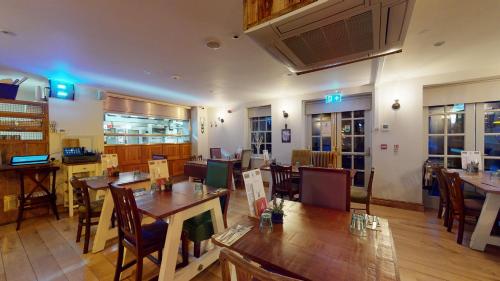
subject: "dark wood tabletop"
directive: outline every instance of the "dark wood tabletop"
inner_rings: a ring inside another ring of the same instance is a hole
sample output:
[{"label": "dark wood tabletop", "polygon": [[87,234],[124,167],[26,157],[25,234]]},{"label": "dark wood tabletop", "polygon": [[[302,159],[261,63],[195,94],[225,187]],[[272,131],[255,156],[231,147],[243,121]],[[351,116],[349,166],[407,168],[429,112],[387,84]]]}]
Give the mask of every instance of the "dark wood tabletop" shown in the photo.
[{"label": "dark wood tabletop", "polygon": [[87,185],[91,189],[96,190],[100,190],[108,188],[111,183],[118,185],[121,185],[142,182],[149,182],[150,178],[148,173],[141,172],[137,173],[133,172],[124,172],[120,173],[118,177],[100,176],[90,177],[82,179],[85,180]]},{"label": "dark wood tabletop", "polygon": [[[367,230],[367,237],[355,236],[349,232],[350,213],[312,206],[296,202],[286,201],[284,209],[286,214],[283,225],[274,225],[273,233],[265,234],[260,232],[258,219],[248,217],[242,220],[237,224],[246,225],[252,225],[253,229],[242,237],[229,248],[262,265],[264,268],[303,280],[399,280],[399,274],[393,239],[387,220],[380,219],[381,226],[379,231]],[[224,246],[213,239],[214,243],[220,246]]]},{"label": "dark wood tabletop", "polygon": [[46,163],[48,164],[43,164],[23,165],[14,165],[4,164],[0,165],[0,172],[4,172],[17,171],[25,170],[34,168],[49,167],[57,167],[55,168],[59,169],[59,167],[50,163]]},{"label": "dark wood tabletop", "polygon": [[[191,160],[193,161],[188,161],[184,164],[187,165],[195,165],[206,166],[207,164],[207,160]],[[221,161],[230,162],[234,164],[237,163],[241,162],[241,159],[231,158],[233,159],[217,159],[215,160]]]},{"label": "dark wood tabletop", "polygon": [[154,218],[162,219],[189,208],[195,206],[212,199],[217,198],[227,193],[227,190],[220,190],[216,188],[205,186],[203,192],[195,192],[195,183],[191,182],[185,181],[173,185],[172,191],[147,192],[136,197],[136,203],[139,210],[143,213]]},{"label": "dark wood tabletop", "polygon": [[462,180],[477,188],[478,188],[485,192],[496,193],[500,194],[500,178],[496,176],[491,172],[486,172],[480,171],[477,173],[469,173],[465,170],[457,169],[449,169],[450,172],[457,172]]}]

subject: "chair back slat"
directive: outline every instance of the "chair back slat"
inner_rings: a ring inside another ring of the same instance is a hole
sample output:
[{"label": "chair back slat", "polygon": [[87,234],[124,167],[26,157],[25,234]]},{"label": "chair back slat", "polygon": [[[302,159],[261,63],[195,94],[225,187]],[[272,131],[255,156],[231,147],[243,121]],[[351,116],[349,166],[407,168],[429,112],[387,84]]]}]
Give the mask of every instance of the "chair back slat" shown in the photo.
[{"label": "chair back slat", "polygon": [[292,166],[271,165],[270,168],[271,168],[271,172],[273,187],[273,193],[277,191],[282,192],[288,192],[291,188],[291,182]]},{"label": "chair back slat", "polygon": [[213,159],[221,159],[222,157],[222,153],[221,148],[210,148],[210,158]]},{"label": "chair back slat", "polygon": [[315,151],[311,152],[311,159],[312,163],[311,164],[315,167],[324,167],[335,168],[336,166],[336,156],[334,152],[324,151]]},{"label": "chair back slat", "polygon": [[445,176],[443,172],[443,168],[439,166],[434,166],[432,169],[437,178],[438,186],[440,193],[440,197],[443,203],[449,202],[448,201],[448,196],[449,198],[448,192],[448,188]]},{"label": "chair back slat", "polygon": [[301,180],[300,191],[300,199],[302,203],[344,211],[350,211],[350,192],[351,186],[350,171],[342,169],[316,168],[315,167],[300,167]]},{"label": "chair back slat", "polygon": [[88,187],[85,180],[80,180],[76,177],[72,177],[70,181],[71,184],[73,189],[73,192],[75,196],[77,203],[81,206],[85,206],[87,213],[88,217],[90,217],[91,209],[91,201],[88,189]]},{"label": "chair back slat", "polygon": [[118,227],[120,238],[125,238],[130,241],[134,241],[137,248],[141,248],[142,239],[141,224],[141,219],[137,207],[134,195],[132,190],[127,188],[116,186],[111,185],[110,189],[112,194],[116,212],[117,215]]},{"label": "chair back slat", "polygon": [[220,259],[222,274],[222,281],[231,281],[231,273],[230,269],[231,265],[234,266],[236,273],[237,281],[256,281],[254,280],[263,281],[298,281],[299,279],[288,277],[271,272],[267,271],[261,267],[245,259],[238,254],[228,249],[224,248],[220,251],[219,261]]},{"label": "chair back slat", "polygon": [[446,181],[449,199],[451,206],[455,213],[459,214],[464,211],[464,200],[462,188],[462,181],[458,173],[445,171],[443,168],[442,173]]},{"label": "chair back slat", "polygon": [[371,168],[369,180],[367,190],[367,198],[368,202],[370,202],[372,195],[373,186],[374,174],[375,169],[373,168]]}]

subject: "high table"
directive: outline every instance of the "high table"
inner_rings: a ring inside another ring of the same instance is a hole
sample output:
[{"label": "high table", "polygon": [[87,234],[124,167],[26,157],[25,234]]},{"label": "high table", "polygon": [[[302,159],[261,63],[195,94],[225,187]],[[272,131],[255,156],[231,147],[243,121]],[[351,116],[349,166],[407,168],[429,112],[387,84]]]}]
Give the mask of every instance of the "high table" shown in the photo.
[{"label": "high table", "polygon": [[[273,225],[273,232],[266,234],[260,232],[258,219],[248,217],[242,220],[237,224],[253,226],[252,230],[233,244],[229,248],[258,263],[268,270],[303,280],[400,280],[399,273],[393,238],[387,220],[380,218],[380,228],[376,231],[367,229],[367,236],[361,237],[351,234],[349,229],[350,221],[350,213],[285,200],[284,208],[285,214],[283,225]],[[214,239],[211,240],[220,247],[226,247]]]},{"label": "high table", "polygon": [[124,173],[120,173],[118,177],[114,177],[102,176],[86,178],[84,179],[89,189],[97,191],[100,190],[105,190],[105,196],[103,205],[97,228],[97,231],[93,243],[92,252],[96,253],[103,250],[107,241],[117,236],[117,229],[111,227],[111,221],[114,205],[111,193],[109,189],[109,184],[113,183],[119,185],[127,184],[129,187],[137,189],[142,188],[146,190],[150,190],[150,181],[149,174],[140,172],[126,172]]},{"label": "high table", "polygon": [[203,188],[203,192],[195,192],[195,183],[189,182],[181,182],[173,185],[172,191],[165,191],[150,193],[136,197],[136,203],[139,211],[153,218],[166,220],[169,224],[164,248],[162,262],[160,267],[159,280],[169,281],[174,280],[190,280],[214,262],[218,260],[220,249],[217,245],[199,258],[191,257],[188,265],[180,270],[176,271],[176,264],[181,235],[184,221],[194,216],[210,210],[213,224],[214,232],[217,233],[224,231],[224,224],[219,197],[227,193],[227,191],[205,186]]},{"label": "high table", "polygon": [[[187,161],[184,166],[184,175],[189,177],[190,179],[194,178],[198,178],[203,180],[206,178],[207,168],[207,160],[196,160],[192,161]],[[219,161],[224,161],[229,162],[232,166],[233,164],[233,168],[238,165],[241,165],[241,159],[216,159]],[[234,190],[235,188],[235,184],[234,177],[232,174],[232,185],[231,189]]]},{"label": "high table", "polygon": [[486,193],[486,198],[483,205],[480,216],[473,233],[471,237],[470,246],[473,249],[484,251],[486,244],[490,244],[500,246],[500,236],[491,235],[491,231],[495,224],[498,212],[500,209],[500,178],[495,176],[490,172],[467,173],[466,170],[450,169],[451,172],[457,172],[463,181],[481,190]]}]

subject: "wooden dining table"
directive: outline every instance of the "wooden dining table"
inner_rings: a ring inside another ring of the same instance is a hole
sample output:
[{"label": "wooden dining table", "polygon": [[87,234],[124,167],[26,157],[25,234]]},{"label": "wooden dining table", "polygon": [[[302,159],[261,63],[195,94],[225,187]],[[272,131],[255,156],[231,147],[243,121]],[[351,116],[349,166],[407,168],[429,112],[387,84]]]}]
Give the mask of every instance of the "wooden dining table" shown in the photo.
[{"label": "wooden dining table", "polygon": [[379,218],[380,226],[377,230],[367,230],[366,236],[358,236],[351,233],[349,228],[351,216],[349,212],[340,211],[303,204],[299,202],[285,201],[284,207],[285,215],[283,225],[274,224],[272,233],[262,233],[259,228],[259,222],[256,218],[248,217],[241,220],[236,224],[254,227],[250,231],[230,246],[226,246],[215,239],[211,239],[216,245],[228,248],[259,264],[265,269],[302,280],[400,280],[397,258],[392,234],[387,219]]},{"label": "wooden dining table", "polygon": [[85,181],[89,189],[94,191],[105,190],[104,200],[95,237],[93,243],[92,250],[93,254],[102,251],[105,247],[107,241],[116,237],[117,237],[117,228],[111,227],[111,222],[114,205],[109,186],[112,183],[118,185],[126,185],[131,188],[149,190],[150,188],[150,179],[149,174],[141,172],[124,172],[115,177],[107,176],[99,176],[80,179]]},{"label": "wooden dining table", "polygon": [[492,172],[485,172],[481,171],[477,173],[469,173],[464,170],[454,169],[450,169],[449,171],[458,173],[461,179],[465,182],[480,190],[486,194],[486,197],[481,212],[480,216],[471,237],[470,243],[470,247],[477,250],[484,251],[487,244],[500,246],[500,236],[491,235],[491,231],[494,226],[500,207],[500,177],[495,176]]},{"label": "wooden dining table", "polygon": [[[203,191],[199,192],[195,191],[195,183],[186,181],[174,184],[171,191],[148,192],[142,195],[136,197],[136,201],[137,207],[141,213],[154,218],[166,220],[169,224],[164,248],[162,261],[160,267],[159,279],[164,281],[181,280],[185,281],[190,280],[210,265],[218,260],[220,249],[217,245],[199,258],[191,257],[188,265],[176,271],[176,264],[181,235],[184,221],[192,217],[210,210],[215,233],[223,232],[224,228],[223,217],[219,197],[227,194],[227,190],[214,188],[204,185]],[[124,188],[128,185],[122,185]]]}]

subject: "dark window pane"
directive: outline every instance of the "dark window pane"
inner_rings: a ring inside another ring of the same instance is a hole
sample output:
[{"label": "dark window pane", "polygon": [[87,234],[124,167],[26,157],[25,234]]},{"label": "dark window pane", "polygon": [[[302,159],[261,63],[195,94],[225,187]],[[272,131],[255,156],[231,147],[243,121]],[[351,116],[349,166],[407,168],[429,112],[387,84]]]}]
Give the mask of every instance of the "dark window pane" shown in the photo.
[{"label": "dark window pane", "polygon": [[500,109],[500,101],[496,101],[498,102],[494,102],[486,103],[484,107],[485,107],[486,110],[489,110]]},{"label": "dark window pane", "polygon": [[350,112],[343,112],[341,113],[341,117],[345,119],[346,118],[351,118],[352,114],[352,112],[348,111]]},{"label": "dark window pane", "polygon": [[429,136],[428,147],[428,154],[435,155],[444,155],[444,136]]},{"label": "dark window pane", "polygon": [[429,134],[444,134],[444,124],[445,126],[444,119],[444,115],[436,115],[432,116],[429,116]]},{"label": "dark window pane", "polygon": [[315,136],[319,136],[321,133],[321,122],[314,122],[313,124],[312,131],[312,135]]},{"label": "dark window pane", "polygon": [[465,112],[465,104],[455,104],[453,105],[447,106],[447,112]]},{"label": "dark window pane", "polygon": [[312,115],[312,121],[315,122],[316,121],[320,121],[321,117],[321,115],[319,114],[314,114],[316,115]]},{"label": "dark window pane", "polygon": [[254,120],[252,122],[252,131],[258,131],[258,121]]},{"label": "dark window pane", "polygon": [[354,120],[354,134],[357,135],[364,135],[364,120]]},{"label": "dark window pane", "polygon": [[331,138],[329,137],[323,137],[322,140],[322,151],[331,151]]},{"label": "dark window pane", "polygon": [[272,121],[271,117],[267,117],[266,120],[267,127],[267,131],[271,131],[272,129]]},{"label": "dark window pane", "polygon": [[429,107],[428,112],[429,110],[429,114],[444,113],[444,107],[442,106],[432,106],[434,107]]},{"label": "dark window pane", "polygon": [[351,120],[342,120],[342,133],[346,135],[352,135]]},{"label": "dark window pane", "polygon": [[461,151],[465,150],[464,149],[464,136],[448,136],[448,154],[451,155],[460,155]]},{"label": "dark window pane", "polygon": [[251,133],[251,142],[257,142],[258,141],[257,138],[257,134],[255,133]]},{"label": "dark window pane", "polygon": [[264,144],[262,144],[260,145],[259,154],[263,154],[263,151],[265,148]]},{"label": "dark window pane", "polygon": [[461,158],[453,158],[449,157],[447,160],[447,168],[452,169],[461,169]]},{"label": "dark window pane", "polygon": [[364,172],[361,172],[357,171],[354,177],[354,186],[363,187],[364,187]]},{"label": "dark window pane", "polygon": [[265,133],[258,133],[258,142],[259,140],[263,142],[265,141]]},{"label": "dark window pane", "polygon": [[364,156],[362,156],[356,155],[358,156],[354,156],[354,169],[363,170],[364,170],[365,165]]},{"label": "dark window pane", "polygon": [[488,156],[500,156],[500,135],[491,135],[489,136],[485,136],[484,143],[484,154]]},{"label": "dark window pane", "polygon": [[500,133],[500,112],[486,112],[484,117],[484,121],[485,133]]},{"label": "dark window pane", "polygon": [[271,137],[272,133],[271,132],[267,132],[269,133],[266,133],[266,143],[271,143],[271,139],[273,139]]},{"label": "dark window pane", "polygon": [[321,119],[323,121],[330,121],[331,119],[331,115],[329,114],[322,114]]},{"label": "dark window pane", "polygon": [[433,163],[438,164],[442,166],[444,163],[444,157],[430,157],[427,159]]},{"label": "dark window pane", "polygon": [[352,137],[342,137],[342,152],[352,152]]},{"label": "dark window pane", "polygon": [[260,120],[259,122],[260,126],[259,124],[259,130],[262,131],[266,131],[266,127],[267,127],[265,118],[264,120]]},{"label": "dark window pane", "polygon": [[354,111],[354,118],[359,118],[364,117],[364,111]]},{"label": "dark window pane", "polygon": [[312,140],[312,150],[315,151],[320,151],[320,137],[313,137]]},{"label": "dark window pane", "polygon": [[269,154],[273,153],[272,152],[272,145],[270,144],[266,144],[266,149],[267,149]]},{"label": "dark window pane", "polygon": [[485,159],[484,164],[484,169],[490,171],[496,171],[500,170],[500,159]]},{"label": "dark window pane", "polygon": [[465,114],[450,114],[447,119],[448,125],[448,133],[456,134],[460,133],[464,133],[465,123]]},{"label": "dark window pane", "polygon": [[342,168],[349,169],[353,168],[352,167],[352,163],[351,162],[352,156],[350,155],[342,155]]},{"label": "dark window pane", "polygon": [[256,144],[252,144],[253,155],[254,154],[258,154],[257,145]]},{"label": "dark window pane", "polygon": [[354,152],[363,152],[365,151],[364,142],[364,137],[354,137]]}]

